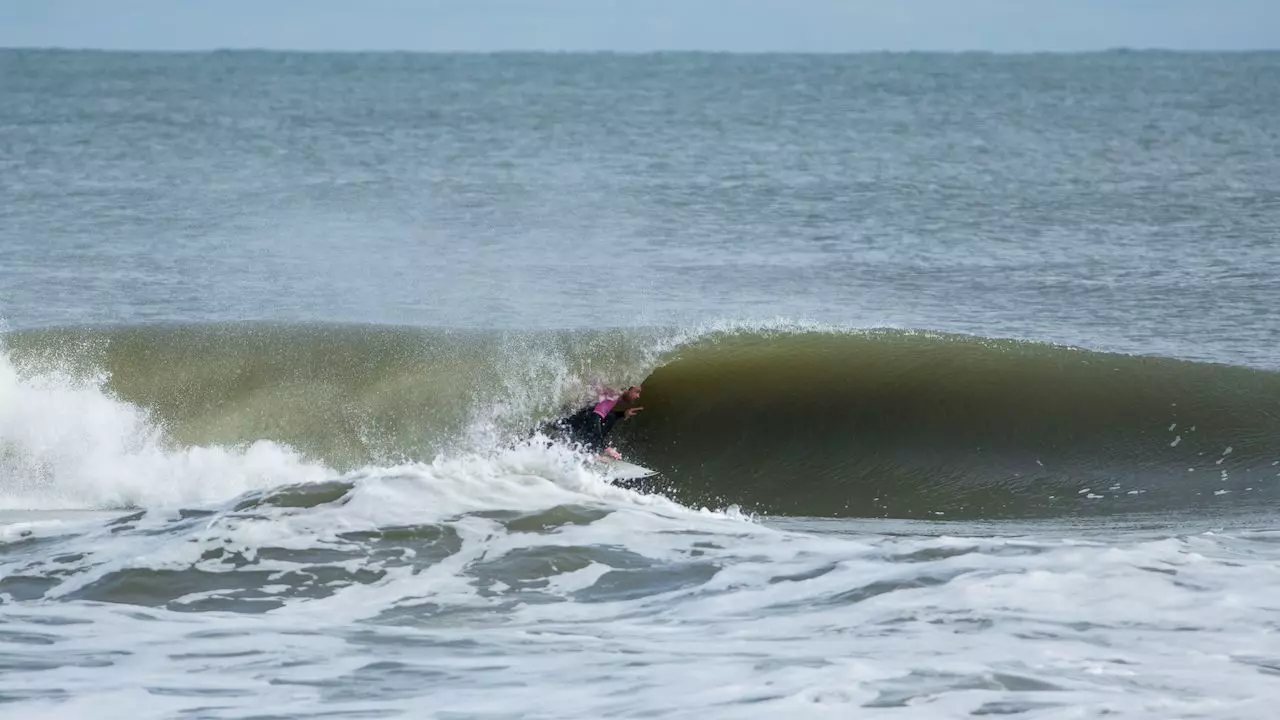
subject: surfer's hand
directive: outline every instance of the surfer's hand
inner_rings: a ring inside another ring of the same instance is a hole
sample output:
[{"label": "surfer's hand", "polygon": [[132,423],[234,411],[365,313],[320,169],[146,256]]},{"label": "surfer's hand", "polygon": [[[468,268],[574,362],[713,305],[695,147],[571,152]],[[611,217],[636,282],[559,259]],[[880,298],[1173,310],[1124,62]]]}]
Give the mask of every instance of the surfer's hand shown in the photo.
[{"label": "surfer's hand", "polygon": [[622,458],[621,453],[614,448],[610,447],[604,450],[604,454],[615,460],[621,460]]},{"label": "surfer's hand", "polygon": [[629,419],[642,410],[643,410],[643,406],[639,406],[635,407],[629,408],[624,412],[625,418]]}]

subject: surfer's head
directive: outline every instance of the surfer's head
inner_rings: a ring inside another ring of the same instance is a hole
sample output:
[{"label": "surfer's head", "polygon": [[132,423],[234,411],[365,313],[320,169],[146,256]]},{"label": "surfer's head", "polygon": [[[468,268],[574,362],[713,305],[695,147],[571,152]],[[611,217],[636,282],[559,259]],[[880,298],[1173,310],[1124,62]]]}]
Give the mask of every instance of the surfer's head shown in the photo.
[{"label": "surfer's head", "polygon": [[641,385],[633,385],[621,394],[621,399],[627,402],[634,402],[640,398],[642,387]]}]

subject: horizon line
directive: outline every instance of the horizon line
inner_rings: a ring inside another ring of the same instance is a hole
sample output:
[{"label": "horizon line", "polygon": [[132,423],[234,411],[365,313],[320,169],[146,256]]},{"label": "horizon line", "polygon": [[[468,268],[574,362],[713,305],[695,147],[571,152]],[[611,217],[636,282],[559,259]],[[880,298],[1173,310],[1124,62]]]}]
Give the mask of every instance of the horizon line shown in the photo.
[{"label": "horizon line", "polygon": [[0,45],[0,51],[180,55],[256,53],[313,55],[330,54],[369,55],[626,55],[631,56],[680,54],[699,55],[801,55],[824,56],[861,55],[1082,55],[1125,54],[1257,54],[1280,52],[1280,48],[1185,48],[1158,46],[1141,47],[1131,46],[1086,49],[1054,50],[928,49],[798,50],[767,49],[749,50],[662,48],[623,50],[603,48],[595,49],[498,48],[492,49],[311,49],[244,46],[173,48],[118,48],[86,46],[37,45]]}]

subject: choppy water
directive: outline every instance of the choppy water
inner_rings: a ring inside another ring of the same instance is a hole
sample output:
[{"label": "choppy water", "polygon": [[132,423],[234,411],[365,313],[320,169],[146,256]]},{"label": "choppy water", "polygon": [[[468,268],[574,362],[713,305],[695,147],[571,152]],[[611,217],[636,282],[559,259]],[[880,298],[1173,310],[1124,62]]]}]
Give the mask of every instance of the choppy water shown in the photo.
[{"label": "choppy water", "polygon": [[[118,54],[0,51],[0,678],[0,716],[169,718],[1012,717],[1269,718],[1280,669],[1276,502],[1280,489],[1280,251],[1280,55],[1125,53],[1073,56],[774,56]],[[580,455],[529,433],[587,396],[592,384],[645,382],[644,412],[616,433],[620,449],[663,474],[645,493],[610,486]]]}]

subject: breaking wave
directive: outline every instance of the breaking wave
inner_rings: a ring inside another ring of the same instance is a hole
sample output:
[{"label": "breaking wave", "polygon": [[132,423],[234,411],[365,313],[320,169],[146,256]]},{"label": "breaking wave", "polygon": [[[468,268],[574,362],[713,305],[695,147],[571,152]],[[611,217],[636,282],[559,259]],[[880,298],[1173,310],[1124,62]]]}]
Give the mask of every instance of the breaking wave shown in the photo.
[{"label": "breaking wave", "polygon": [[375,326],[237,325],[44,330],[9,334],[0,367],[0,507],[124,507],[196,503],[283,485],[334,480],[371,467],[392,467],[458,457],[493,458],[522,441],[536,425],[574,407],[593,385],[644,382],[643,413],[616,432],[617,445],[633,459],[662,472],[657,488],[683,504],[803,516],[997,518],[1238,507],[1274,501],[1280,468],[1280,373],[1229,366],[1102,353],[1037,343],[893,330],[847,330],[786,324],[774,327],[723,327],[691,331],[653,329],[601,332],[475,332]]}]

